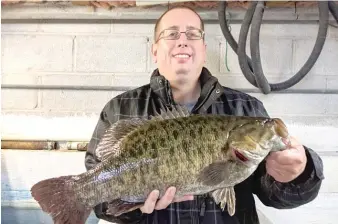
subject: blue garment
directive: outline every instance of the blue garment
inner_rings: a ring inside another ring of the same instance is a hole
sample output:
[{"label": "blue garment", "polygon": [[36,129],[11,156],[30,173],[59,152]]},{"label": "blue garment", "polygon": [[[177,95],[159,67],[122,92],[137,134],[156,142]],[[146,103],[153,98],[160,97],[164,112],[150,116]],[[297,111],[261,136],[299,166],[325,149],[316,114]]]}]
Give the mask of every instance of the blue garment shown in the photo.
[{"label": "blue garment", "polygon": [[187,107],[190,112],[191,112],[196,103],[197,102],[194,102],[186,104],[183,106]]}]

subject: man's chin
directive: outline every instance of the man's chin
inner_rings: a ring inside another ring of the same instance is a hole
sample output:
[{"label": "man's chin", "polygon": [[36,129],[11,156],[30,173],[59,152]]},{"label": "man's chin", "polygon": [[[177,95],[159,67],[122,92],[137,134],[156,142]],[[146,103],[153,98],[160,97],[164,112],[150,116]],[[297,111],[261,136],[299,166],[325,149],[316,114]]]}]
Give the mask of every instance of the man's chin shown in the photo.
[{"label": "man's chin", "polygon": [[178,69],[174,72],[178,75],[188,75],[189,74],[189,70],[188,69],[181,68],[179,69]]}]

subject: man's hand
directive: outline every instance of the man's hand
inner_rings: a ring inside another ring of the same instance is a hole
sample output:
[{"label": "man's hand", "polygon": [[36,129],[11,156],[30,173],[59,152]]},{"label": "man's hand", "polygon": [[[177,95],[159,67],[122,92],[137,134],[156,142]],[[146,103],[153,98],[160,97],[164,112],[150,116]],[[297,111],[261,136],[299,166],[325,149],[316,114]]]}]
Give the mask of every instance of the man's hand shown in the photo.
[{"label": "man's hand", "polygon": [[293,137],[290,138],[291,141],[288,149],[283,151],[277,152],[272,152],[267,158],[266,163],[266,167],[267,173],[273,177],[276,181],[283,182],[289,182],[293,180],[299,176],[304,170],[306,166],[307,160],[304,147]]},{"label": "man's hand", "polygon": [[149,214],[153,212],[155,208],[155,210],[159,210],[164,209],[170,204],[174,202],[178,202],[190,200],[192,200],[195,198],[191,195],[188,195],[181,198],[175,198],[176,189],[175,187],[171,187],[169,188],[168,188],[164,196],[159,200],[158,201],[159,195],[159,191],[157,190],[152,191],[145,202],[145,204],[139,209],[143,212],[141,213],[145,213]]}]

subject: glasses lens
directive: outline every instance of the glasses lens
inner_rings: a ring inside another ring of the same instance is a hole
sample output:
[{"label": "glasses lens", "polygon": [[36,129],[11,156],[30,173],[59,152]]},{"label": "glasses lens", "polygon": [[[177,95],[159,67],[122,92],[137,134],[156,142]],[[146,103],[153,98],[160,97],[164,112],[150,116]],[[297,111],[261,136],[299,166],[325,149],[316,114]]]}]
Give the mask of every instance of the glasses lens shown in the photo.
[{"label": "glasses lens", "polygon": [[188,30],[187,32],[186,30],[186,35],[188,39],[197,40],[202,38],[202,32],[199,30]]},{"label": "glasses lens", "polygon": [[165,30],[163,33],[163,37],[166,39],[178,39],[180,35],[180,32],[176,30]]}]

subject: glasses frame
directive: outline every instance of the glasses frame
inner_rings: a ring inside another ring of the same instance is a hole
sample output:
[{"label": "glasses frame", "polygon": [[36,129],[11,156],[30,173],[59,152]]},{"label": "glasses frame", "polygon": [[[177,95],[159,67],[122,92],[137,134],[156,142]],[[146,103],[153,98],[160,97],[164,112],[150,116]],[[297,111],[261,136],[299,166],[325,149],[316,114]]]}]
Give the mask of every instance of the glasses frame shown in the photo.
[{"label": "glasses frame", "polygon": [[186,37],[187,37],[188,40],[199,40],[204,39],[205,35],[205,32],[202,30],[197,28],[193,29],[189,29],[183,32],[180,31],[176,29],[174,29],[168,28],[170,29],[165,29],[160,32],[158,38],[155,43],[156,43],[160,40],[165,38],[166,37],[161,37],[161,36],[164,32],[168,30],[177,31],[179,34],[177,38],[169,39],[165,39],[168,40],[178,40],[181,36],[182,33],[185,33],[186,36],[186,33],[187,32],[193,30],[197,30],[201,32],[201,38],[199,39],[189,39],[187,35]]}]

